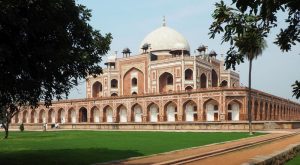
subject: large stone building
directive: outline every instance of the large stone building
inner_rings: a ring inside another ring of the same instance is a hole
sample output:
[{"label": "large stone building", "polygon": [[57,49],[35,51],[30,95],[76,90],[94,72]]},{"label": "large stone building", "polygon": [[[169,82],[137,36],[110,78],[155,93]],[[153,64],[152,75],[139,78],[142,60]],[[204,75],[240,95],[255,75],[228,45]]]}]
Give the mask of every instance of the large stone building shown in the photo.
[{"label": "large stone building", "polygon": [[[123,57],[118,59],[116,54],[109,56],[102,74],[96,77],[88,77],[86,83],[86,99],[65,100],[56,102],[49,108],[42,106],[36,109],[32,109],[24,110],[14,118],[13,123],[61,123],[67,125],[71,125],[83,123],[89,124],[102,123],[149,123],[189,122],[222,121],[243,121],[247,120],[247,88],[240,87],[239,74],[230,70],[224,70],[223,61],[217,59],[217,54],[213,51],[206,53],[206,46],[199,46],[198,51],[192,55],[188,41],[178,32],[168,27],[163,22],[163,25],[146,36],[140,46],[141,50],[138,55],[131,56],[130,49],[126,48],[122,51]],[[294,102],[256,90],[254,90],[252,96],[252,112],[253,120],[300,120],[300,105]]]}]

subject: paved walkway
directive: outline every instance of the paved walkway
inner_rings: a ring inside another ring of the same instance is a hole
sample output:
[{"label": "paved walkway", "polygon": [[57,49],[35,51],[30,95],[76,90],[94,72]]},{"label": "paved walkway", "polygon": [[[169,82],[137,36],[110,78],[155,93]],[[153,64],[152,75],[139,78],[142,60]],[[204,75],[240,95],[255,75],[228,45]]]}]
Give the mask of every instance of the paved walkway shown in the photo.
[{"label": "paved walkway", "polygon": [[[117,164],[154,164],[163,162],[177,159],[191,156],[202,153],[206,153],[211,152],[217,150],[224,149],[238,145],[245,144],[267,139],[281,136],[281,135],[289,133],[288,131],[282,131],[279,133],[275,131],[273,133],[256,137],[247,138],[218,144],[214,144],[200,147],[196,147],[182,150],[174,151],[166,153],[143,157],[144,158],[135,158],[114,163]],[[213,157],[208,159],[204,159],[190,164],[241,164],[258,155],[267,155],[284,148],[290,144],[296,143],[300,143],[300,135],[295,136],[291,137],[285,139],[251,148],[245,149],[237,152],[233,152]],[[225,160],[231,160],[229,161],[224,161]],[[291,131],[294,132],[295,130]]]},{"label": "paved walkway", "polygon": [[[200,165],[219,164],[234,165],[238,165],[242,164],[246,162],[251,162],[251,159],[256,157],[259,156],[265,156],[270,155],[278,151],[280,151],[292,144],[299,144],[300,140],[300,135],[295,136],[265,144],[250,148],[235,152],[233,152],[213,157],[208,159],[205,159],[187,164],[192,165]],[[223,160],[229,160],[227,161],[223,162],[225,161]]]}]

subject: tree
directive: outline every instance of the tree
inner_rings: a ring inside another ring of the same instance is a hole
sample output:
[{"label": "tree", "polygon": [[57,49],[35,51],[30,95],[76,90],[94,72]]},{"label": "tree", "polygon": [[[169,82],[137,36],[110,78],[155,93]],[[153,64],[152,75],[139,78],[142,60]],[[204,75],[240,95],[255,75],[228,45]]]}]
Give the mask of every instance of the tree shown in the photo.
[{"label": "tree", "polygon": [[[280,32],[278,33],[274,43],[279,46],[281,50],[286,52],[290,51],[293,46],[300,42],[300,0],[232,0],[232,5],[235,5],[237,9],[243,13],[254,14],[260,18],[256,21],[263,25],[265,29],[271,30],[271,28],[276,27],[278,22],[277,15],[281,12],[286,12],[286,16],[285,21],[288,25],[285,27],[280,29]],[[297,81],[292,85],[293,89],[293,96],[296,96],[297,99],[299,99],[300,87],[299,81]],[[234,59],[230,62],[235,64],[239,60],[235,61]]]},{"label": "tree", "polygon": [[251,84],[252,64],[253,60],[263,53],[262,52],[266,46],[265,37],[267,37],[268,28],[257,24],[257,20],[261,18],[251,14],[244,14],[237,9],[232,8],[226,5],[221,1],[220,3],[216,3],[216,8],[213,14],[214,21],[210,27],[210,32],[211,38],[214,38],[216,34],[220,33],[224,33],[222,37],[222,42],[230,42],[230,48],[227,52],[226,60],[225,62],[226,68],[235,67],[236,62],[241,63],[246,57],[249,61],[249,75],[248,84],[249,82],[248,91],[248,109],[249,131],[250,135],[252,135],[252,115],[251,108],[252,110],[251,99]]},{"label": "tree", "polygon": [[11,120],[18,112],[27,107],[36,108],[41,100],[47,106],[51,105],[51,100],[56,99],[61,99],[68,96],[69,90],[74,86],[78,85],[79,80],[88,76],[86,75],[95,75],[101,73],[102,70],[99,64],[103,55],[107,53],[112,38],[110,34],[101,35],[99,31],[93,29],[88,23],[91,16],[91,11],[84,6],[75,3],[75,0],[5,0],[0,2],[0,68],[1,72],[0,77],[0,117],[6,133],[4,138],[8,138],[8,131]]}]

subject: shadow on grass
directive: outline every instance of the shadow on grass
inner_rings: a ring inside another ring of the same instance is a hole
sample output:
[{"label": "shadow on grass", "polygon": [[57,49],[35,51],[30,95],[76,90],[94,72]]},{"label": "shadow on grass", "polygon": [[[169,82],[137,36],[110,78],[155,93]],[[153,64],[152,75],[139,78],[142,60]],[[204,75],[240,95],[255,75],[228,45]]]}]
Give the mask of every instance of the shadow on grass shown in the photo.
[{"label": "shadow on grass", "polygon": [[51,150],[29,150],[9,152],[0,152],[0,164],[3,165],[42,165],[40,164],[47,165],[57,165],[61,164],[68,165],[66,164],[73,165],[84,165],[104,162],[128,158],[130,157],[143,156],[143,154],[133,150],[114,150],[103,148],[96,148],[82,149],[73,149]]}]

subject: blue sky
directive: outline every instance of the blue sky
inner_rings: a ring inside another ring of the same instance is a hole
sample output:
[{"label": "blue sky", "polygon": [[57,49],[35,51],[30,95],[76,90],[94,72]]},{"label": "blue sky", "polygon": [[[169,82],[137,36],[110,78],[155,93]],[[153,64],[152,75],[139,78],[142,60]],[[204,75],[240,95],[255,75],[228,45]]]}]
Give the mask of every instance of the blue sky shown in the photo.
[{"label": "blue sky", "polygon": [[[118,56],[121,57],[122,48],[129,47],[134,54],[138,54],[140,44],[146,35],[162,25],[162,17],[166,17],[167,26],[176,30],[186,37],[190,45],[192,53],[200,45],[204,44],[208,46],[208,50],[214,50],[219,54],[218,58],[221,58],[220,54],[225,54],[228,48],[227,44],[221,45],[220,37],[213,39],[209,39],[208,30],[212,20],[211,14],[213,13],[214,5],[217,1],[183,0],[111,0],[107,1],[91,0],[78,0],[77,2],[82,4],[92,10],[92,17],[90,23],[94,29],[100,30],[103,33],[112,33],[113,39],[111,46],[111,51],[107,54],[111,54],[115,51],[119,51]],[[296,79],[300,79],[300,73],[297,67],[300,60],[300,44],[294,46],[290,52],[286,53],[281,52],[277,46],[273,44],[274,39],[279,30],[284,25],[284,12],[279,17],[279,21],[278,28],[272,30],[267,41],[268,46],[261,56],[253,62],[252,83],[253,88],[295,101],[295,98],[292,98],[292,90],[291,85]],[[248,83],[248,61],[237,67],[237,71],[240,75],[241,82],[245,87]],[[74,88],[71,92],[69,98],[85,98],[86,94],[84,80],[82,80],[80,85]]]}]

